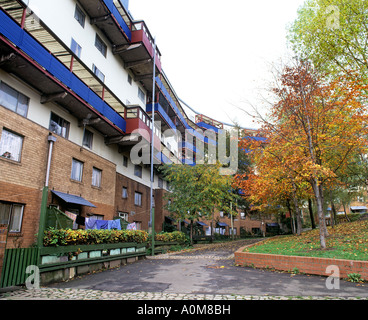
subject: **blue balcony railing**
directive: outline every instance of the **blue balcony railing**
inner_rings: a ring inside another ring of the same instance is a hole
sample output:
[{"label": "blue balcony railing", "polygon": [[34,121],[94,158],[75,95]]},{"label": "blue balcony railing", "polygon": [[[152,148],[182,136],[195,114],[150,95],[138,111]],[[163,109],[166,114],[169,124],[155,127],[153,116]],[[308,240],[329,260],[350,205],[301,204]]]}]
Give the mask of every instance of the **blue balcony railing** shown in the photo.
[{"label": "blue balcony railing", "polygon": [[166,89],[161,80],[159,77],[156,77],[156,83],[159,88],[179,118],[180,120],[183,124],[186,130],[187,130],[193,135],[202,141],[215,145],[217,145],[217,142],[211,139],[209,139],[191,127],[189,125],[174,101],[171,97],[169,93]]},{"label": "blue balcony railing", "polygon": [[[165,121],[171,128],[171,129],[176,130],[176,126],[175,125],[162,107],[159,103],[155,103],[154,109],[156,113],[157,111]],[[146,108],[146,112],[152,112],[152,102],[151,104],[147,104]]]},{"label": "blue balcony railing", "polygon": [[12,42],[16,46],[24,52],[41,66],[48,72],[50,73],[62,83],[73,91],[90,105],[97,111],[113,123],[113,124],[124,132],[126,131],[126,121],[111,107],[104,101],[91,89],[62,63],[55,57],[42,45],[23,29],[1,9],[0,12],[0,33]]},{"label": "blue balcony railing", "polygon": [[114,17],[130,41],[131,41],[132,36],[130,28],[128,27],[123,18],[114,4],[113,0],[103,0],[106,6]]}]

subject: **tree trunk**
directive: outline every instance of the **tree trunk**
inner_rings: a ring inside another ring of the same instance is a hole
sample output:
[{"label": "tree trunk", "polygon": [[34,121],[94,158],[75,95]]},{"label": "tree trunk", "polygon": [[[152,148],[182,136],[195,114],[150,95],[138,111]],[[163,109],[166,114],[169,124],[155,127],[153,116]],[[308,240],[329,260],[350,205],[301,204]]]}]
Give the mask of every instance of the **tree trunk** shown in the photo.
[{"label": "tree trunk", "polygon": [[193,220],[189,221],[191,222],[190,225],[190,243],[192,247],[193,245]]},{"label": "tree trunk", "polygon": [[314,179],[312,181],[312,186],[315,196],[317,207],[317,212],[319,223],[320,244],[322,249],[326,249],[326,234],[325,230],[326,228],[323,210],[323,197],[321,193],[321,189],[318,183],[319,182]]},{"label": "tree trunk", "polygon": [[300,207],[299,209],[298,201],[296,193],[296,186],[293,180],[292,184],[293,188],[293,199],[295,210],[296,220],[297,224],[297,228],[296,233],[297,235],[301,235],[302,229],[302,225]]},{"label": "tree trunk", "polygon": [[343,204],[344,211],[345,217],[348,223],[349,221],[350,223],[350,220],[347,214],[345,204]]},{"label": "tree trunk", "polygon": [[294,235],[295,233],[295,228],[293,226],[293,221],[294,221],[292,212],[289,199],[286,200],[286,205],[288,209],[290,217],[290,223],[291,231]]},{"label": "tree trunk", "polygon": [[308,204],[310,217],[312,229],[315,229],[316,227],[314,219],[312,204],[312,201],[309,197],[308,202]]},{"label": "tree trunk", "polygon": [[295,209],[296,223],[296,233],[297,235],[301,235],[302,229],[302,225],[301,218],[300,209],[298,205],[298,201],[294,193],[293,200]]}]

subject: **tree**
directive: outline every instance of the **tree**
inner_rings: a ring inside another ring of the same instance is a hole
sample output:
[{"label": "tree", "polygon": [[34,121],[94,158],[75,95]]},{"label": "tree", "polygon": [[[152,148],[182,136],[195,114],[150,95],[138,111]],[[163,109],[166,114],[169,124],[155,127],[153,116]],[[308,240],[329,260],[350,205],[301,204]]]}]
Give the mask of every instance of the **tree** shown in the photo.
[{"label": "tree", "polygon": [[359,71],[361,75],[366,75],[368,66],[368,2],[364,0],[308,0],[298,11],[298,17],[290,27],[288,36],[289,40],[292,44],[294,50],[300,57],[311,60],[316,68],[335,76],[343,73],[347,73],[353,70]]},{"label": "tree", "polygon": [[210,220],[212,217],[214,208],[218,207],[223,203],[232,201],[236,202],[236,196],[232,191],[231,187],[232,177],[230,176],[220,175],[219,170],[222,165],[218,163],[215,165],[203,164],[194,166],[186,165],[164,165],[161,169],[165,178],[170,184],[170,192],[165,198],[170,198],[171,202],[167,205],[167,209],[178,219],[183,220],[187,219],[191,221],[190,228],[190,234],[191,244],[193,241],[193,222],[202,218]]},{"label": "tree", "polygon": [[[326,240],[327,230],[325,222],[323,207],[323,188],[336,179],[338,173],[346,170],[348,161],[354,154],[356,150],[363,150],[367,144],[367,117],[364,107],[359,99],[362,92],[368,87],[360,85],[358,81],[352,77],[344,76],[334,80],[327,79],[315,70],[310,63],[304,61],[296,60],[295,65],[286,67],[279,79],[281,86],[274,90],[278,102],[273,105],[268,120],[264,121],[261,133],[266,139],[266,143],[260,153],[255,165],[257,169],[260,162],[264,160],[262,155],[275,158],[273,162],[269,162],[269,174],[276,174],[271,181],[264,180],[264,184],[273,181],[284,186],[279,189],[287,191],[286,186],[293,192],[299,190],[304,182],[308,182],[312,189],[316,204],[320,230],[320,241],[322,249],[326,248]],[[250,147],[253,153],[260,149],[260,145],[254,144]],[[250,176],[249,183],[258,179]],[[285,179],[289,179],[289,184],[282,183]],[[273,169],[278,165],[281,171]],[[264,192],[259,188],[259,192]]]}]

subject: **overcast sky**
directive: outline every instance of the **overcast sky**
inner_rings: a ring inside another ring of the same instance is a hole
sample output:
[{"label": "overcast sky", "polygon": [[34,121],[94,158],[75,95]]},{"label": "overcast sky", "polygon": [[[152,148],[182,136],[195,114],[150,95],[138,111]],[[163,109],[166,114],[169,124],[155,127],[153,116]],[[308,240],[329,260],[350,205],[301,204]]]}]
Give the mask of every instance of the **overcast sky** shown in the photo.
[{"label": "overcast sky", "polygon": [[178,96],[196,110],[220,121],[229,123],[233,118],[246,127],[257,127],[250,117],[236,108],[240,107],[249,110],[247,100],[259,108],[264,108],[259,97],[263,90],[268,88],[271,78],[269,71],[271,63],[275,62],[287,53],[286,36],[286,26],[296,18],[297,9],[303,4],[305,0],[184,0],[130,0],[129,9],[135,20],[145,20],[151,33],[156,39],[157,45],[162,55],[162,66]]}]

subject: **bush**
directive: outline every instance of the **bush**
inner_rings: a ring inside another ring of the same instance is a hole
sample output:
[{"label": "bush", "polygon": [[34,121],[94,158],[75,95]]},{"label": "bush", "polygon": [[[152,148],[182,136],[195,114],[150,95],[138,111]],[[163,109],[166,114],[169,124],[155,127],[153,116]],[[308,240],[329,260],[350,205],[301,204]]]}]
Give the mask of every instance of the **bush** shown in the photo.
[{"label": "bush", "polygon": [[155,239],[156,241],[171,242],[178,242],[179,244],[183,244],[187,242],[188,239],[186,235],[182,232],[178,231],[173,231],[175,232],[162,232],[155,235]]},{"label": "bush", "polygon": [[142,243],[147,242],[148,238],[148,233],[144,231],[140,230],[79,230],[63,229],[59,230],[57,229],[51,228],[46,231],[44,236],[43,243],[45,247],[56,246],[79,245],[107,244],[116,243],[133,242],[138,243]]}]

